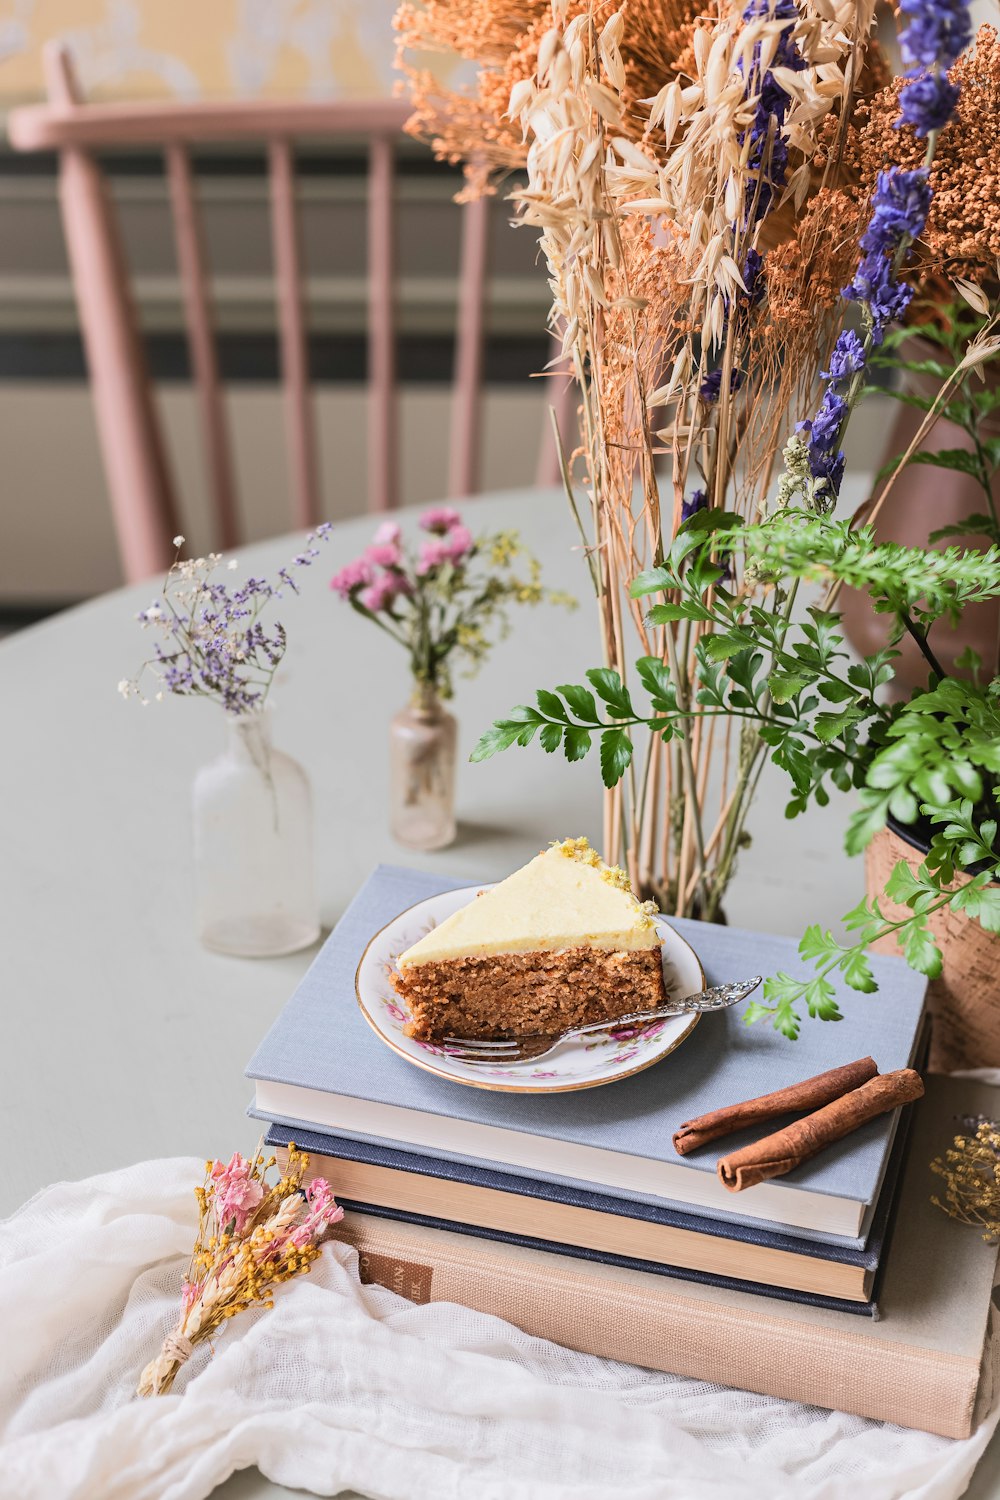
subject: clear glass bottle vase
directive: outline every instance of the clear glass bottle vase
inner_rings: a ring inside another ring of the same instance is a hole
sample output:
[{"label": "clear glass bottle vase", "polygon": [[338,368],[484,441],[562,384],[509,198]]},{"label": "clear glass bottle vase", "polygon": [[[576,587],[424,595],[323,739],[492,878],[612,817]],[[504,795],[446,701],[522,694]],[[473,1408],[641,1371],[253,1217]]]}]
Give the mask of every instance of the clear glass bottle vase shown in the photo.
[{"label": "clear glass bottle vase", "polygon": [[272,747],[270,709],[227,718],[227,744],[221,755],[197,772],[193,789],[193,809],[197,930],[203,945],[215,951],[248,958],[292,953],[313,943],[320,933],[314,874],[310,783],[302,766],[290,756]]},{"label": "clear glass bottle vase", "polygon": [[418,685],[408,706],[394,716],[390,725],[390,826],[393,837],[406,847],[426,851],[442,848],[453,842],[456,835],[455,806],[455,771],[457,736],[457,721],[443,706],[435,690],[430,686]]}]

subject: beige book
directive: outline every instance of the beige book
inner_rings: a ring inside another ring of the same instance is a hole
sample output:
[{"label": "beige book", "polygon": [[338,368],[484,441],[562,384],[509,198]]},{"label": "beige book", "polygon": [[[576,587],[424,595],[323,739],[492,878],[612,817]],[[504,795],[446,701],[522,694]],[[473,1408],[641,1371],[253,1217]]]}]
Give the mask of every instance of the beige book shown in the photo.
[{"label": "beige book", "polygon": [[919,1428],[948,1437],[966,1437],[993,1395],[993,1352],[984,1360],[998,1252],[972,1228],[953,1221],[929,1201],[942,1184],[929,1170],[929,1161],[949,1147],[960,1115],[1000,1116],[1000,1090],[966,1081],[931,1077],[916,1120],[879,1302],[883,1315],[875,1321],[798,1304],[781,1305],[753,1294],[720,1289],[363,1214],[348,1214],[336,1232],[360,1251],[362,1280],[387,1286],[416,1302],[452,1301],[505,1318],[525,1331],[582,1351],[683,1375]]},{"label": "beige book", "polygon": [[[490,1231],[508,1233],[625,1257],[813,1294],[864,1303],[870,1299],[875,1272],[870,1268],[764,1244],[533,1197],[503,1190],[311,1152],[311,1169],[327,1178],[341,1199],[439,1219]],[[281,1147],[276,1153],[283,1166],[287,1153]]]}]

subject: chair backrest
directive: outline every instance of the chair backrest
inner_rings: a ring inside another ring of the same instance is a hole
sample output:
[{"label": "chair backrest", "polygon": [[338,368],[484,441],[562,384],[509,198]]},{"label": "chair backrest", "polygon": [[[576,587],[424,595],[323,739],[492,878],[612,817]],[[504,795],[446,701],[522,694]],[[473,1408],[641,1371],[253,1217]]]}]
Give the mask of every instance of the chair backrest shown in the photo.
[{"label": "chair backrest", "polygon": [[[11,144],[20,151],[58,151],[60,160],[60,204],[96,411],[99,438],[126,578],[141,579],[166,567],[179,522],[174,485],[155,408],[120,234],[108,188],[94,151],[148,145],[164,150],[189,359],[198,401],[209,490],[215,509],[216,546],[225,550],[238,540],[236,489],[215,339],[206,259],[190,150],[208,143],[264,142],[267,150],[272,243],[293,518],[296,526],[313,526],[320,517],[320,486],[310,385],[293,147],[295,138],[364,140],[368,151],[368,501],[370,511],[392,510],[398,501],[394,242],[395,154],[408,108],[401,101],[307,101],[91,105],[83,101],[68,51],[58,42],[45,48],[44,62],[49,104],[13,110],[7,122]],[[449,459],[449,496],[458,499],[477,489],[483,362],[484,309],[488,270],[488,200],[464,204]],[[557,482],[558,458],[546,410],[537,472],[540,484]],[[575,406],[571,384],[562,376],[551,390],[563,433],[569,433]]]}]

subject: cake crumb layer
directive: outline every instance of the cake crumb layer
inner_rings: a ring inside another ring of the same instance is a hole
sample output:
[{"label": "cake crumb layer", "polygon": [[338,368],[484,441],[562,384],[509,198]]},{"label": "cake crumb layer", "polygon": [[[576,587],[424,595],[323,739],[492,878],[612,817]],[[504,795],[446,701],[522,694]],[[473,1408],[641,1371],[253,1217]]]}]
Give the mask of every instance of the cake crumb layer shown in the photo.
[{"label": "cake crumb layer", "polygon": [[411,1018],[405,1032],[418,1040],[437,1041],[448,1035],[481,1038],[534,1033],[555,1034],[569,1028],[661,1006],[666,999],[659,948],[625,952],[604,952],[582,947],[564,950],[505,954],[501,957],[471,957],[419,964],[393,976],[393,983]]}]

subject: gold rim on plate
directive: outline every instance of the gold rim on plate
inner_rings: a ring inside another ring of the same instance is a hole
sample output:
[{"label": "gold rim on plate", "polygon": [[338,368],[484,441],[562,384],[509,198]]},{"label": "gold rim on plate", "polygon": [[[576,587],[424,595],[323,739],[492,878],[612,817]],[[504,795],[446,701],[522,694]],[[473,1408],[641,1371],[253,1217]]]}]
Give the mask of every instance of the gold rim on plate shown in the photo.
[{"label": "gold rim on plate", "polygon": [[[442,892],[435,896],[425,897],[405,908],[384,924],[369,940],[359,960],[355,974],[355,993],[358,1005],[366,1021],[383,1043],[409,1063],[431,1073],[435,1077],[464,1086],[488,1091],[539,1094],[575,1091],[602,1086],[624,1080],[650,1068],[669,1056],[689,1037],[701,1018],[701,1012],[691,1012],[688,1026],[670,1046],[650,1059],[625,1072],[617,1073],[612,1077],[561,1085],[533,1086],[526,1084],[485,1082],[444,1071],[433,1063],[419,1059],[398,1045],[388,1036],[368,1010],[361,995],[360,972],[371,948],[386,930],[427,901],[436,900],[453,892]],[[707,987],[706,976],[699,957],[689,942],[679,934],[666,917],[661,917],[675,938],[690,954],[698,969],[702,989]],[[487,885],[467,888],[478,891],[491,888]]]}]

